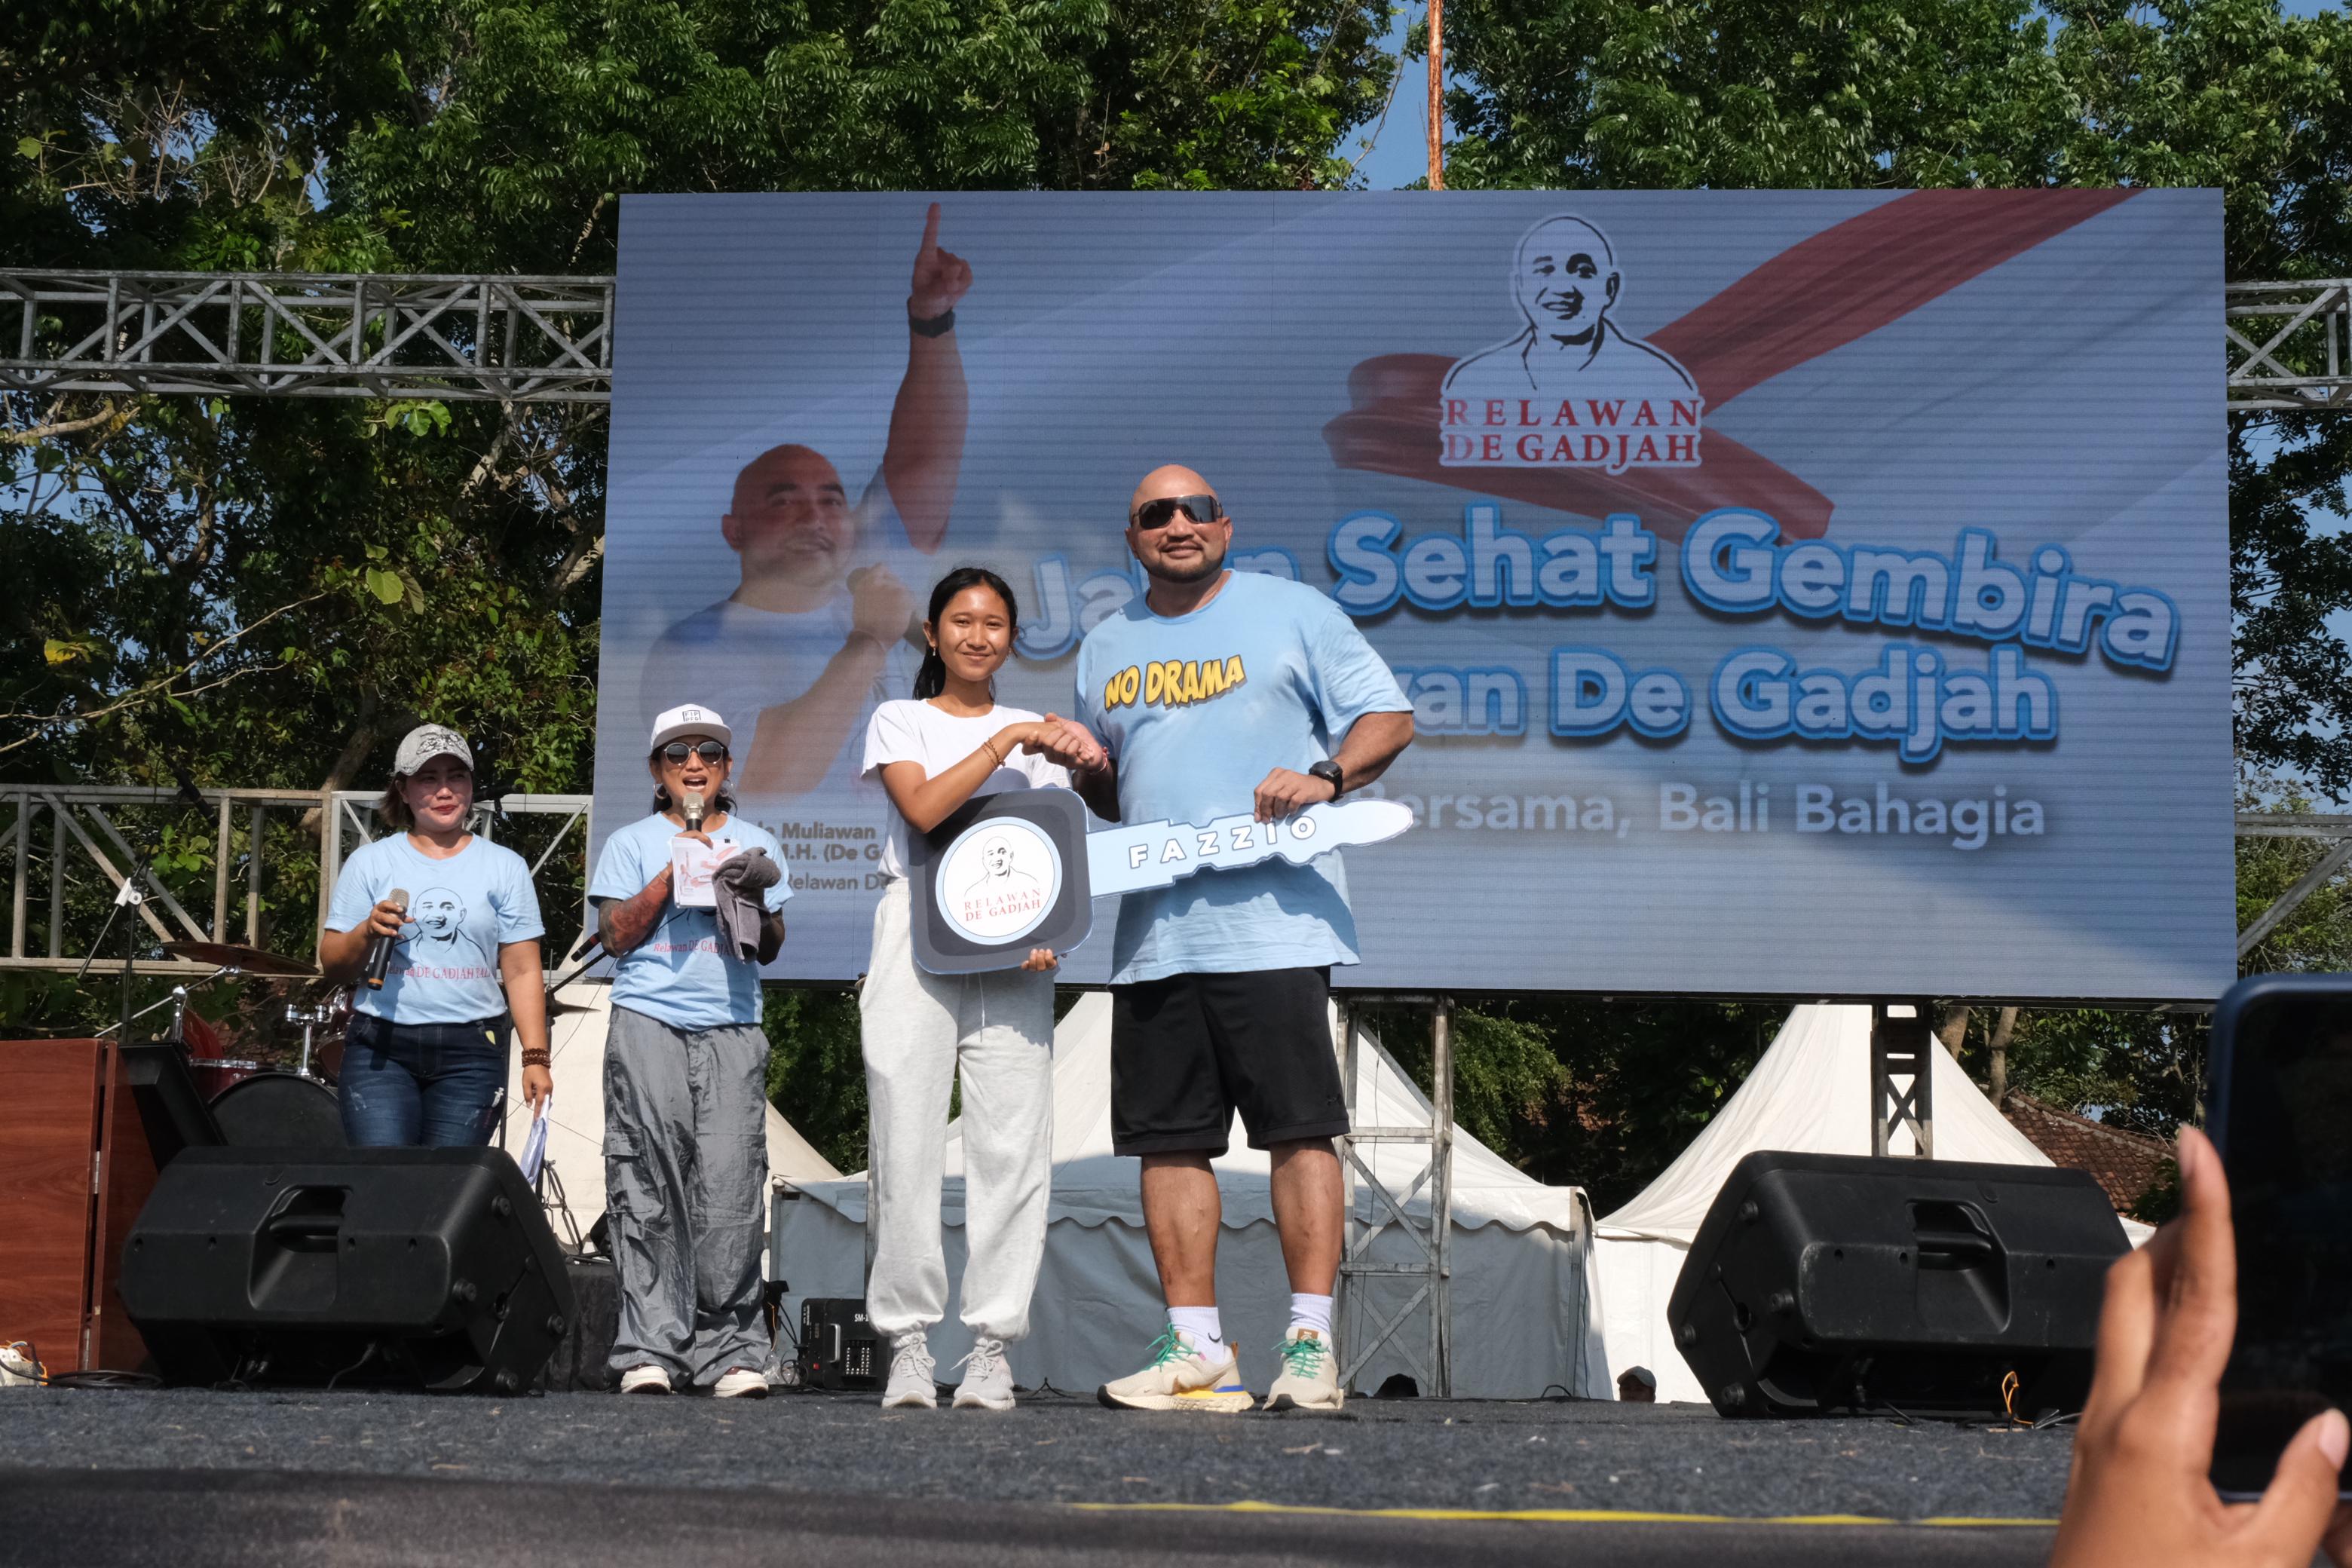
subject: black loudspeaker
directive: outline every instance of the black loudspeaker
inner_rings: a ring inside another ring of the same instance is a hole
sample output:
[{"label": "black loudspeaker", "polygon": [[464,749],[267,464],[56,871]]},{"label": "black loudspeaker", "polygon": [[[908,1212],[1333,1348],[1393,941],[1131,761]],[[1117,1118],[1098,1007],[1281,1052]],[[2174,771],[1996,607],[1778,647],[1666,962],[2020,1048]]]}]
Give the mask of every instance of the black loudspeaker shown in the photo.
[{"label": "black loudspeaker", "polygon": [[124,1247],[120,1294],[164,1380],[169,1384],[398,1387],[511,1394],[531,1385],[575,1313],[563,1260],[535,1196],[501,1150],[384,1148],[334,1152],[186,1147],[162,1173]]},{"label": "black loudspeaker", "polygon": [[2057,1168],[1766,1152],[1748,1154],[1731,1171],[1700,1226],[1669,1300],[1668,1320],[1677,1346],[1722,1416],[1775,1417],[1885,1410],[2000,1415],[2079,1408],[2087,1393],[2105,1270],[2129,1243],[2104,1193],[2088,1173]]},{"label": "black loudspeaker", "polygon": [[800,1317],[800,1366],[803,1387],[828,1390],[879,1388],[883,1383],[888,1358],[869,1320],[862,1299],[803,1299]]}]

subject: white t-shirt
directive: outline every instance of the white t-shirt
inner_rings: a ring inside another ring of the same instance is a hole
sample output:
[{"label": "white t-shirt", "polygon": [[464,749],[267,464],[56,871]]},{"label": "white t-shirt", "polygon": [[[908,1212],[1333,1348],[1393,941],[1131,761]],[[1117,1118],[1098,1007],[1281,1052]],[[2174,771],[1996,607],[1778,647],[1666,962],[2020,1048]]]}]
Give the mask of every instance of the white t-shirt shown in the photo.
[{"label": "white t-shirt", "polygon": [[[866,729],[863,774],[879,785],[881,768],[895,762],[919,763],[927,778],[934,777],[966,758],[1007,725],[1040,721],[1041,714],[999,704],[982,715],[958,718],[925,700],[895,700],[878,706]],[[1069,771],[1044,756],[1016,748],[973,792],[973,797],[1025,788],[1071,785]],[[892,802],[888,808],[890,826],[879,866],[893,879],[908,876],[909,826]]]}]

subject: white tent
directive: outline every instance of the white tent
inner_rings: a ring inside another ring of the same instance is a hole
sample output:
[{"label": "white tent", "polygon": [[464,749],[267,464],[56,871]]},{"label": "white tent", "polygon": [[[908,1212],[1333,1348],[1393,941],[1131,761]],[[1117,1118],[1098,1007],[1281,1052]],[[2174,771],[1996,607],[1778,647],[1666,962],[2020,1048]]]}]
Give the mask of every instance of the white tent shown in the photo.
[{"label": "white tent", "polygon": [[[1609,1370],[1612,1377],[1637,1365],[1654,1373],[1659,1401],[1706,1402],[1706,1394],[1672,1342],[1665,1321],[1668,1300],[1693,1237],[1732,1165],[1758,1150],[1866,1155],[1871,1152],[1871,1009],[1865,1005],[1808,1005],[1796,1007],[1750,1075],[1690,1145],[1639,1195],[1599,1222],[1594,1252]],[[1934,1152],[1937,1159],[2047,1166],[2053,1163],[2004,1119],[1948,1052],[1931,1049]],[[1897,1131],[1891,1140],[1894,1154],[1914,1152],[1908,1131]],[[2136,1243],[2149,1233],[2126,1221]]]},{"label": "white tent", "polygon": [[[1056,1029],[1053,1182],[1046,1254],[1033,1304],[1031,1334],[1008,1352],[1017,1381],[1078,1393],[1134,1369],[1164,1312],[1139,1211],[1139,1163],[1110,1152],[1109,997],[1097,992],[1080,999]],[[1458,1127],[1454,1135],[1452,1260],[1454,1393],[1465,1397],[1534,1397],[1551,1386],[1587,1397],[1607,1397],[1605,1370],[1589,1305],[1590,1211],[1580,1189],[1546,1186],[1514,1169]],[[1241,1348],[1244,1379],[1263,1389],[1286,1320],[1288,1296],[1271,1212],[1266,1156],[1248,1148],[1237,1121],[1228,1154],[1215,1163],[1223,1211],[1217,1290],[1228,1337]],[[788,1309],[796,1315],[800,1297],[863,1296],[866,1186],[863,1173],[837,1181],[802,1183],[780,1199],[771,1273],[789,1280]],[[1429,1103],[1367,1033],[1360,1059],[1356,1118],[1363,1125],[1427,1124]],[[959,1127],[950,1126],[941,1209],[950,1289],[946,1319],[931,1341],[944,1365],[970,1348],[957,1311],[963,1261],[963,1170]],[[1367,1282],[1340,1326],[1343,1355],[1350,1335],[1387,1321],[1410,1293],[1391,1278]],[[1425,1145],[1360,1145],[1391,1190],[1402,1191],[1426,1161]],[[1412,1242],[1390,1228],[1374,1242],[1376,1261],[1402,1264],[1417,1257]],[[1389,1347],[1356,1379],[1367,1390],[1410,1366]],[[1376,1198],[1358,1182],[1357,1218],[1374,1221]],[[1425,1192],[1408,1209],[1425,1221]]]},{"label": "white tent", "polygon": [[[545,1159],[554,1177],[545,1189],[551,1206],[559,1184],[572,1224],[583,1237],[604,1212],[604,1051],[611,1008],[609,982],[580,981],[563,987],[558,1002],[581,1009],[563,1012],[550,1020],[551,1071],[555,1082]],[[817,1181],[838,1177],[839,1172],[822,1158],[772,1105],[766,1108],[766,1138],[771,1180]],[[520,1158],[530,1131],[530,1114],[521,1102],[520,1041],[516,1042],[509,1065],[507,1109],[500,1144]],[[562,1239],[571,1239],[562,1218],[551,1214]]]}]

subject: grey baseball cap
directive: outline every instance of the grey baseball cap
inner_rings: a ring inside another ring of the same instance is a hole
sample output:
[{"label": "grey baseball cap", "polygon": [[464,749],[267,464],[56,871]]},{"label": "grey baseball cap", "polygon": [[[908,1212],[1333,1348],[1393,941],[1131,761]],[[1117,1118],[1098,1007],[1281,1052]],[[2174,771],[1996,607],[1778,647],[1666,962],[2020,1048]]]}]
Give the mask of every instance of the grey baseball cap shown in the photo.
[{"label": "grey baseball cap", "polygon": [[436,724],[425,724],[412,730],[404,739],[397,751],[393,770],[395,776],[405,777],[415,774],[428,760],[439,755],[453,755],[465,763],[469,771],[475,766],[473,755],[465,738],[450,728]]}]

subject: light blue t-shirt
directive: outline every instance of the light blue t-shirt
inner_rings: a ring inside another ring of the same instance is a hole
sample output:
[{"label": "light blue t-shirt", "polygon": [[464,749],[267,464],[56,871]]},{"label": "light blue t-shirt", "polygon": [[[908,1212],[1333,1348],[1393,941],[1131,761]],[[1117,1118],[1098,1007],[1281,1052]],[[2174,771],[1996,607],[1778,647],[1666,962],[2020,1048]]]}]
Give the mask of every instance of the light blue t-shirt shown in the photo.
[{"label": "light blue t-shirt", "polygon": [[339,933],[364,924],[373,906],[396,888],[408,893],[408,917],[381,991],[358,986],[355,1009],[399,1025],[460,1024],[498,1017],[508,1009],[498,964],[502,944],[539,939],[545,931],[528,868],[518,853],[474,836],[454,858],[433,858],[417,850],[405,832],[364,845],[345,860],[335,883],[326,926]]},{"label": "light blue t-shirt", "polygon": [[[1252,810],[1255,788],[1276,766],[1299,771],[1333,753],[1355,721],[1367,713],[1411,710],[1391,672],[1341,609],[1311,587],[1259,574],[1234,572],[1209,604],[1185,616],[1160,617],[1139,597],[1088,632],[1077,657],[1078,713],[1116,758],[1121,821],[1130,826],[1161,819],[1196,824]],[[1297,867],[1277,859],[1234,869],[1203,869],[1165,889],[1129,894],[1122,901],[1114,943],[1112,984],[1130,984],[1183,973],[1243,972],[1357,963],[1355,930],[1336,852]]]},{"label": "light blue t-shirt", "polygon": [[[644,942],[618,961],[611,1001],[684,1030],[761,1022],[759,966],[722,952],[715,910],[681,908],[673,900],[665,902],[658,921]],[[588,890],[593,901],[635,897],[672,860],[672,841],[682,830],[664,816],[655,814],[616,831],[604,845]],[[732,812],[719,827],[706,830],[714,840],[763,849],[782,870],[789,871],[776,838]],[[764,907],[773,913],[791,897],[787,876],[764,891]]]}]

